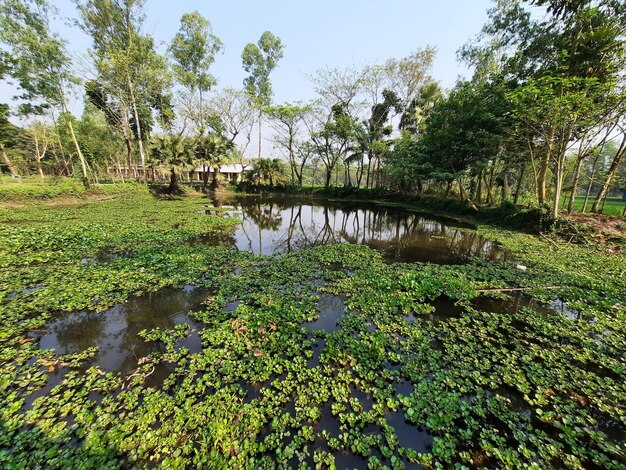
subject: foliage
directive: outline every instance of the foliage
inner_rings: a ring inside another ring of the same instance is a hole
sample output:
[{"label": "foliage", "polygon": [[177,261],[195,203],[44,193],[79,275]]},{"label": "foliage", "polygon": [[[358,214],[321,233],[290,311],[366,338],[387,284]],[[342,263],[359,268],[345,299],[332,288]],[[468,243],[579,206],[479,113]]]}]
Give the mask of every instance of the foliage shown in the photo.
[{"label": "foliage", "polygon": [[[617,468],[624,466],[623,448],[625,373],[620,357],[624,346],[624,256],[485,227],[478,230],[516,252],[516,263],[473,260],[465,265],[385,264],[376,251],[357,245],[316,246],[280,257],[253,256],[222,246],[193,243],[199,235],[226,232],[238,221],[196,213],[207,204],[200,198],[161,201],[138,195],[128,198],[83,201],[81,206],[35,204],[0,212],[0,302],[5,320],[0,330],[2,426],[2,465],[89,467],[212,466],[271,468],[277,465],[314,465],[349,458],[347,466],[373,465],[393,468],[467,466],[559,468],[563,466]],[[191,312],[202,349],[189,350],[190,326],[184,324],[142,332],[137,340],[154,346],[129,375],[106,369],[93,347],[62,356],[39,348],[35,339],[43,327],[65,312],[96,309],[104,319],[130,297],[185,283],[208,287],[207,301]],[[323,314],[321,296],[342,299],[336,325],[327,331],[314,327]],[[527,289],[530,300],[490,298],[478,291],[518,287]],[[567,310],[549,309],[544,304],[557,298],[566,303]],[[162,381],[151,381],[155,370],[165,370]],[[517,262],[529,266],[526,271],[515,268]],[[99,257],[105,250],[118,256]]]}]

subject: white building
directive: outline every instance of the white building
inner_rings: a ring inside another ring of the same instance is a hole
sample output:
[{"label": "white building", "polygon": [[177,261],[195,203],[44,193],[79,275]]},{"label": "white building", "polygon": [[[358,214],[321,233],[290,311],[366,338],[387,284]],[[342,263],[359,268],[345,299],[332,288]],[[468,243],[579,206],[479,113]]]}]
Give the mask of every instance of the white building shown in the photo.
[{"label": "white building", "polygon": [[[220,165],[219,172],[223,179],[229,182],[233,182],[234,183],[242,181],[243,177],[243,172],[251,168],[251,165],[244,165],[237,163],[239,164],[228,164]],[[193,174],[193,180],[195,181],[202,182],[205,171],[209,174],[209,182],[213,179],[214,168],[207,165],[203,166],[200,166],[194,169]]]}]

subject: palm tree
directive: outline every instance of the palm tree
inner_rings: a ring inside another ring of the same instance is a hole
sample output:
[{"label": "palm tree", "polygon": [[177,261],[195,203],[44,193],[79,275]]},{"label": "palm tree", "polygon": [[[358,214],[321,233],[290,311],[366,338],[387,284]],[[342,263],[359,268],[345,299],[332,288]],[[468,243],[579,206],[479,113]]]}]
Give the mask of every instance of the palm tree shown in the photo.
[{"label": "palm tree", "polygon": [[258,158],[253,163],[253,167],[252,176],[258,176],[259,179],[265,182],[269,182],[270,187],[274,187],[274,182],[280,182],[285,173],[285,163],[279,159],[274,159]]},{"label": "palm tree", "polygon": [[416,132],[423,130],[425,120],[428,116],[434,107],[443,97],[441,87],[435,82],[421,86],[418,96],[409,103],[401,117],[400,128]]},{"label": "palm tree", "polygon": [[152,159],[161,164],[170,166],[170,181],[167,192],[171,194],[179,191],[177,176],[177,171],[187,166],[192,163],[193,147],[191,140],[187,137],[175,135],[167,136],[155,136],[152,140],[150,147],[150,155]]},{"label": "palm tree", "polygon": [[[232,143],[220,136],[215,134],[210,135],[201,137],[196,142],[196,149],[195,154],[197,159],[201,161],[204,169],[205,164],[213,169],[213,174],[212,189],[216,189],[219,185],[219,178],[220,166],[230,161],[229,154],[233,147]],[[205,170],[203,181],[203,190],[206,190],[208,179],[207,173]]]}]

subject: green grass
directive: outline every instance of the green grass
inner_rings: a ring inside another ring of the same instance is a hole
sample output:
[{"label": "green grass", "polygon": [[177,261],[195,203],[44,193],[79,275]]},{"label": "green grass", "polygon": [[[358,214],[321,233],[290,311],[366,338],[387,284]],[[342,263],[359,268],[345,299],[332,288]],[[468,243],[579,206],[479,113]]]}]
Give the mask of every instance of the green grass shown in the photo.
[{"label": "green grass", "polygon": [[[477,259],[466,265],[385,264],[378,253],[364,246],[344,245],[316,246],[280,257],[255,256],[225,247],[190,243],[204,234],[228,234],[238,221],[196,213],[210,202],[200,196],[161,201],[142,193],[105,200],[88,199],[45,206],[36,198],[22,207],[0,208],[0,468],[281,468],[341,466],[335,459],[351,453],[360,467],[401,469],[415,464],[428,468],[625,468],[626,386],[626,259],[597,247],[582,247],[481,225],[479,232],[515,252],[516,261],[495,263]],[[141,360],[131,377],[108,371],[95,364],[93,348],[59,357],[53,350],[41,350],[37,340],[45,324],[64,312],[96,309],[105,319],[109,308],[135,296],[188,284],[200,285],[212,292],[206,303],[192,315],[200,324],[201,351],[193,353],[180,342],[192,333],[187,325],[142,332],[143,339],[160,346]],[[537,301],[563,300],[579,314],[574,318],[534,307],[492,310],[480,308],[481,290],[522,287]],[[335,332],[304,328],[319,317],[318,296],[333,295],[344,299],[346,311]],[[401,430],[408,428],[415,437],[430,429],[432,445],[425,449],[413,449],[414,439],[401,440]],[[159,385],[150,384],[151,370],[166,366],[172,373]],[[46,387],[54,374],[60,374],[59,382],[27,407],[26,400]],[[116,258],[83,262],[104,250],[123,254]],[[444,298],[444,310],[435,310]]]},{"label": "green grass", "polygon": [[[621,216],[623,215],[624,209],[626,202],[622,201],[622,197],[607,197],[605,202],[604,207],[603,213],[608,215]],[[584,204],[585,196],[576,196],[574,203],[574,210],[579,212],[583,210],[582,209]],[[594,201],[592,196],[588,201],[586,208],[586,212],[590,212],[592,206]],[[569,200],[569,199],[565,203],[565,208]]]},{"label": "green grass", "polygon": [[10,183],[0,184],[0,201],[9,202],[31,202],[34,200],[43,200],[59,198],[80,198],[90,196],[110,196],[124,194],[148,193],[148,189],[145,184],[134,182],[127,182],[123,184],[93,184],[87,189],[79,179],[59,178],[55,179],[49,178],[44,181],[31,178],[20,182],[14,181]]}]

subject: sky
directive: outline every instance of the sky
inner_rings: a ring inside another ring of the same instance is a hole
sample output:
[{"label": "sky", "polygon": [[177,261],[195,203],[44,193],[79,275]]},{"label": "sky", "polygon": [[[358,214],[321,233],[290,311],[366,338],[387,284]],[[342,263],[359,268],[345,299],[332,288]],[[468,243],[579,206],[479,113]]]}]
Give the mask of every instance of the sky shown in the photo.
[{"label": "sky", "polygon": [[[452,87],[459,76],[469,76],[469,71],[457,61],[456,51],[479,32],[487,17],[487,10],[494,3],[490,0],[321,0],[304,2],[291,0],[238,1],[186,0],[147,0],[144,31],[153,35],[163,53],[179,27],[179,20],[183,13],[197,10],[211,22],[215,33],[224,43],[224,51],[216,59],[211,71],[218,78],[218,87],[241,87],[245,74],[241,65],[241,52],[247,43],[256,42],[263,32],[268,30],[280,37],[285,47],[284,57],[271,75],[275,103],[305,101],[314,98],[313,86],[307,77],[320,68],[382,63],[390,57],[401,58],[420,48],[430,45],[437,48],[432,74],[441,85],[448,88]],[[58,22],[57,31],[69,41],[69,48],[77,64],[84,62],[91,40],[77,28]],[[77,18],[77,13],[72,0],[52,0],[63,17]],[[9,86],[3,85],[0,89],[0,102],[8,102],[13,93]],[[72,103],[73,112],[79,115],[82,109],[82,97],[76,96]]]}]

